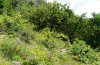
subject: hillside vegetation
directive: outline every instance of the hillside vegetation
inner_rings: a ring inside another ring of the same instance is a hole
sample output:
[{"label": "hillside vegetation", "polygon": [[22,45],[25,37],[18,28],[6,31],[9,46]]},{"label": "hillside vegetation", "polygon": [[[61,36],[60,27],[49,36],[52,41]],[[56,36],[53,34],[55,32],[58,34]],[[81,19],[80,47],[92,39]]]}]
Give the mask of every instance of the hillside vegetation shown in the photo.
[{"label": "hillside vegetation", "polygon": [[100,14],[92,13],[93,18],[88,18],[84,15],[86,15],[86,13],[83,13],[81,16],[75,15],[74,10],[73,12],[67,4],[63,5],[59,3],[55,2],[51,3],[48,3],[44,0],[0,0],[0,65],[100,65],[100,21]]}]

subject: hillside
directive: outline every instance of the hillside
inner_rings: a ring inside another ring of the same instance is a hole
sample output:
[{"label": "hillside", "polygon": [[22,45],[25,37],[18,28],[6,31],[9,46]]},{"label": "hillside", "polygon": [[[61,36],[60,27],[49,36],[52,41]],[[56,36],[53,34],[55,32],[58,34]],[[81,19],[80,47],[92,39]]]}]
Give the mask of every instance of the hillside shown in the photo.
[{"label": "hillside", "polygon": [[100,65],[100,39],[99,35],[100,31],[100,14],[93,13],[93,18],[86,18],[84,13],[80,16],[74,14],[74,12],[68,7],[70,6],[63,5],[59,3],[56,2],[52,3],[47,3],[43,0],[38,0],[36,4],[35,2],[30,0],[30,1],[25,0],[21,1],[17,0],[2,0],[4,1],[0,1],[0,65]]},{"label": "hillside", "polygon": [[[10,65],[15,61],[14,63],[19,63],[23,65],[67,65],[65,64],[70,65],[99,65],[99,61],[96,62],[97,58],[100,59],[99,53],[97,53],[87,45],[83,43],[85,42],[77,39],[76,38],[75,44],[71,44],[68,38],[68,36],[61,33],[54,32],[53,30],[51,33],[49,28],[46,28],[41,31],[37,31],[33,30],[34,26],[31,24],[29,24],[27,20],[23,20],[17,24],[20,25],[17,27],[21,29],[22,30],[17,32],[13,30],[11,32],[9,27],[7,32],[2,31],[1,33],[0,31],[0,56],[1,60],[0,61],[0,65]],[[7,20],[13,20],[13,18],[15,19],[15,17],[13,17],[6,16]],[[1,23],[4,23],[4,16],[0,16]],[[15,26],[14,25],[11,29],[15,28]],[[84,52],[86,51],[90,51],[88,53]],[[3,27],[5,31],[6,28]],[[90,63],[93,61],[95,63]],[[15,23],[17,21],[14,21],[14,22]],[[80,56],[81,54],[82,56],[82,57]],[[21,23],[23,24],[18,24]],[[87,57],[90,56],[89,58]],[[17,16],[16,18],[18,18]],[[13,23],[12,21],[11,23]],[[5,26],[4,24],[3,26]],[[75,53],[75,57],[74,55]],[[85,54],[87,55],[84,55]]]}]

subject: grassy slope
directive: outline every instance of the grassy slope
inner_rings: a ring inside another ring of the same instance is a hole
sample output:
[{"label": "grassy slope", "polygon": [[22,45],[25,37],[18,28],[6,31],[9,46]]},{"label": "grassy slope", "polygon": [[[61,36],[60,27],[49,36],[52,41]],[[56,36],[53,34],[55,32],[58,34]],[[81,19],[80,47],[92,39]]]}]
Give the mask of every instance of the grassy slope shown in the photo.
[{"label": "grassy slope", "polygon": [[[49,33],[49,34],[46,32],[38,32],[34,31],[33,33],[34,39],[31,40],[30,44],[25,42],[23,42],[18,38],[11,36],[9,37],[11,38],[6,38],[10,36],[9,35],[5,35],[5,39],[1,40],[0,39],[0,43],[4,44],[5,42],[7,46],[5,47],[4,48],[5,52],[3,50],[1,53],[1,54],[5,55],[0,57],[4,57],[2,58],[7,60],[6,61],[0,60],[3,62],[0,62],[0,65],[11,65],[8,63],[12,63],[10,62],[16,60],[20,62],[24,61],[23,60],[22,57],[23,59],[22,55],[23,56],[26,54],[28,56],[31,55],[32,54],[36,56],[38,58],[35,60],[40,61],[38,62],[44,65],[45,64],[47,64],[45,63],[43,64],[42,62],[46,62],[44,61],[48,62],[46,61],[49,60],[48,63],[49,63],[49,61],[55,65],[67,65],[65,64],[72,65],[85,65],[73,59],[71,55],[70,55],[68,51],[69,51],[70,43],[69,45],[67,41],[67,43],[58,38],[55,38],[60,35],[58,34],[59,35],[54,35],[58,33],[52,33],[54,34]],[[46,39],[47,39],[48,34],[49,35],[51,36],[49,39],[49,43],[50,41],[49,46],[51,46],[47,48],[42,42]],[[18,44],[20,48],[19,48],[21,52],[17,54],[16,52],[18,51],[16,49],[14,50],[13,47],[15,44],[15,46],[15,48]],[[13,54],[14,56],[10,57],[8,56],[12,54],[11,53],[15,53],[13,52],[15,51],[16,54],[15,55]],[[13,50],[9,51],[11,52],[9,53],[5,50],[9,49],[10,48]],[[13,45],[12,44],[10,40],[13,40],[14,43],[16,41],[17,42]],[[56,47],[54,48],[52,48],[52,45]],[[8,53],[8,54],[7,57],[5,53]],[[11,43],[12,47],[11,45],[9,48],[9,43],[10,45]],[[20,45],[17,43],[18,42],[20,42]],[[4,35],[5,34],[0,34],[0,35]],[[28,55],[27,50],[29,53],[29,55]],[[45,57],[46,57],[48,59],[46,60]],[[49,58],[50,58],[52,60],[50,61]],[[61,58],[58,57],[61,56]],[[65,49],[64,51],[62,50]],[[18,54],[18,58],[17,56]],[[42,57],[43,55],[43,59]]]},{"label": "grassy slope", "polygon": [[[13,34],[9,34],[6,32],[0,32],[0,65],[11,65],[12,61],[17,61],[24,65],[87,65],[85,64],[84,64],[75,60],[74,58],[73,60],[72,54],[71,56],[69,49],[70,51],[71,43],[70,45],[69,40],[67,36],[60,33],[54,32],[50,32],[49,29],[45,29],[42,31],[38,32],[32,29],[33,25],[28,23],[29,22],[24,22],[28,20],[26,20],[21,18],[19,18],[22,23],[23,24],[19,24],[19,27],[22,27],[22,30],[18,32],[15,32],[14,30]],[[4,19],[4,15],[0,16],[0,23],[3,23]],[[9,18],[8,16],[6,17],[12,20],[14,18],[15,21],[19,16],[17,17],[13,17]],[[61,37],[68,39],[66,40],[68,41],[64,41]]]}]

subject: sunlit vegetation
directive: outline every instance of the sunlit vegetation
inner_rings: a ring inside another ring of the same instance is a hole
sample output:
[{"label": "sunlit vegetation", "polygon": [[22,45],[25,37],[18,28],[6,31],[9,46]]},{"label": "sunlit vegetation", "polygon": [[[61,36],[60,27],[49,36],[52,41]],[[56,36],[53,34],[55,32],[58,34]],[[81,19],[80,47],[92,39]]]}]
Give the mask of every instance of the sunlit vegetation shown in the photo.
[{"label": "sunlit vegetation", "polygon": [[74,10],[73,12],[67,4],[63,5],[59,3],[56,2],[52,3],[48,3],[44,0],[0,0],[0,65],[100,65],[100,21],[100,14],[94,13],[91,15],[94,17],[90,18],[87,18],[85,13],[84,12],[81,16],[75,15]]}]

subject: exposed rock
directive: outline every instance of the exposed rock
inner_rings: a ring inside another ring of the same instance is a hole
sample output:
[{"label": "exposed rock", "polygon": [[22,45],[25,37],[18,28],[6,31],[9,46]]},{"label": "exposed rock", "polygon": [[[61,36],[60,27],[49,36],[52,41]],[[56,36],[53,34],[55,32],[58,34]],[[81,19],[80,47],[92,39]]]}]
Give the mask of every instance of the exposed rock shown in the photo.
[{"label": "exposed rock", "polygon": [[7,36],[4,35],[0,35],[0,40],[2,40]]},{"label": "exposed rock", "polygon": [[64,53],[68,51],[65,49],[61,49],[61,52],[65,52]]},{"label": "exposed rock", "polygon": [[12,65],[21,65],[19,61],[12,61]]}]

